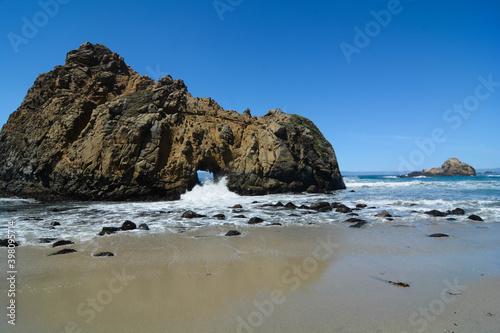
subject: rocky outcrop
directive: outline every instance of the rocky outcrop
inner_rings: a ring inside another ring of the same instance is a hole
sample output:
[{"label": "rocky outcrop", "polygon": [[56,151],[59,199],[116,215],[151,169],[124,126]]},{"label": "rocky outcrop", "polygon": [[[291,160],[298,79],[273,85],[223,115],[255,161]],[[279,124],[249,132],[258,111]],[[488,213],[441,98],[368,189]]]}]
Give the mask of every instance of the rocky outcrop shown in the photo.
[{"label": "rocky outcrop", "polygon": [[399,176],[397,177],[404,178],[408,178],[424,176],[425,177],[437,177],[460,176],[476,176],[476,170],[471,166],[462,162],[455,158],[450,158],[440,167],[436,167],[429,169],[425,169],[420,172],[412,172],[408,174]]},{"label": "rocky outcrop", "polygon": [[242,115],[235,111],[226,111],[210,98],[196,98],[189,94],[183,81],[167,76],[156,82],[131,70],[120,56],[99,44],[84,43],[78,49],[68,53],[65,65],[55,67],[53,71],[39,76],[18,110],[12,114],[0,133],[0,185],[5,193],[49,199],[119,200],[130,199],[174,199],[197,183],[197,170],[211,171],[217,177],[226,176],[229,189],[240,194],[261,194],[312,190],[322,192],[345,188],[333,148],[312,122],[302,116],[285,114],[278,109],[269,111],[264,117],[252,117],[248,109]]}]

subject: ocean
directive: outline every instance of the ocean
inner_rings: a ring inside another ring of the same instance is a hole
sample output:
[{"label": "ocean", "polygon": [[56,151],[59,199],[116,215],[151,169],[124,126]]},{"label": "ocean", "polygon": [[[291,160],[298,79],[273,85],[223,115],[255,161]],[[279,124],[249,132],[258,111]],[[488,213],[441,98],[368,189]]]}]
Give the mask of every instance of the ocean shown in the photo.
[{"label": "ocean", "polygon": [[[312,226],[326,224],[346,229],[350,224],[344,222],[353,216],[333,211],[319,212],[309,209],[289,209],[276,204],[280,202],[284,205],[291,202],[298,207],[322,201],[342,203],[353,209],[359,203],[368,207],[353,211],[358,217],[368,222],[367,229],[383,226],[398,226],[418,227],[439,223],[459,224],[474,223],[479,225],[500,222],[500,174],[481,174],[474,177],[446,177],[402,179],[392,175],[353,175],[343,177],[348,189],[326,194],[282,194],[259,196],[240,196],[227,190],[225,178],[216,183],[208,176],[202,183],[183,195],[179,201],[149,202],[82,202],[44,203],[32,199],[6,198],[0,199],[0,239],[7,238],[9,223],[16,234],[16,240],[23,245],[40,245],[41,238],[67,239],[76,242],[90,241],[98,236],[103,227],[119,227],[126,219],[138,224],[147,223],[150,230],[134,230],[129,232],[141,234],[152,233],[180,233],[197,228],[207,228],[215,225],[227,227],[227,230],[266,227],[272,223],[279,223],[284,227],[292,225]],[[465,215],[438,217],[429,216],[424,212],[435,209],[445,212],[457,208],[465,209]],[[206,217],[191,219],[181,218],[182,214],[189,209]],[[265,222],[255,225],[248,225],[248,219],[259,216]],[[385,209],[393,216],[391,220],[374,215]],[[472,214],[479,215],[484,221],[478,222],[467,219]],[[217,214],[225,214],[225,220],[213,218]],[[243,208],[231,208],[239,204]],[[53,226],[55,221],[61,225]]]}]

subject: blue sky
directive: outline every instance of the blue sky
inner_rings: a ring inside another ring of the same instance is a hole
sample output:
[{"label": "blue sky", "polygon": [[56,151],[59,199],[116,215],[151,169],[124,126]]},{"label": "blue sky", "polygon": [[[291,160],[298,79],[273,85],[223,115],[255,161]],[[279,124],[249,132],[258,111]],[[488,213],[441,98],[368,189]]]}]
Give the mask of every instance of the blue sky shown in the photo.
[{"label": "blue sky", "polygon": [[500,3],[494,0],[458,1],[395,0],[387,1],[254,1],[244,0],[142,1],[50,0],[34,1],[0,0],[0,49],[2,57],[0,64],[0,126],[6,122],[10,113],[17,109],[37,76],[63,64],[66,53],[87,41],[104,44],[121,55],[135,71],[155,78],[167,74],[184,80],[192,95],[212,97],[223,107],[241,112],[249,107],[254,115],[264,115],[269,109],[280,108],[288,113],[300,114],[313,120],[335,148],[341,170],[349,171],[416,170],[441,165],[448,157],[455,157],[478,168],[500,167],[500,14]]}]

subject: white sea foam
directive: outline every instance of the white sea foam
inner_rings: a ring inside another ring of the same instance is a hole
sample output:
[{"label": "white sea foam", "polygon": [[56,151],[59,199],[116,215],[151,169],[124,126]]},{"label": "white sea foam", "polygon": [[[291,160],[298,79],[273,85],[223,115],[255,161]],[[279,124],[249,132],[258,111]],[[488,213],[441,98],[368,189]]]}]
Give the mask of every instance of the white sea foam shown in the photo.
[{"label": "white sea foam", "polygon": [[200,185],[196,185],[192,190],[187,192],[181,196],[181,204],[203,206],[210,206],[225,204],[225,203],[229,204],[238,200],[240,196],[228,190],[227,185],[227,179],[224,177],[215,183],[210,179],[206,179],[204,183]]}]

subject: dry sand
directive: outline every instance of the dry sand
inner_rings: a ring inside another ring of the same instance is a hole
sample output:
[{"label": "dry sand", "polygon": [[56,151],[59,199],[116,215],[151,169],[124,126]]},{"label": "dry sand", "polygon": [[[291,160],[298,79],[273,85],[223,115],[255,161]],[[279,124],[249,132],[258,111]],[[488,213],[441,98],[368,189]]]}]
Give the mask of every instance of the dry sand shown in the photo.
[{"label": "dry sand", "polygon": [[[132,232],[100,237],[91,242],[65,247],[77,249],[77,253],[46,257],[61,248],[52,249],[47,246],[22,246],[17,249],[18,264],[16,304],[16,327],[6,324],[7,283],[0,284],[2,312],[0,332],[312,332],[500,332],[500,228],[497,224],[437,225],[429,224],[416,228],[381,225],[363,229],[349,229],[332,226],[271,227],[251,226],[242,229],[242,236],[223,237],[228,228],[204,228],[180,234],[140,235]],[[5,277],[7,250],[2,247],[0,269]],[[440,239],[425,237],[432,232],[445,232],[453,237]],[[115,257],[96,258],[91,255],[101,251],[115,252]],[[386,281],[409,283],[408,289],[393,285]]]}]

